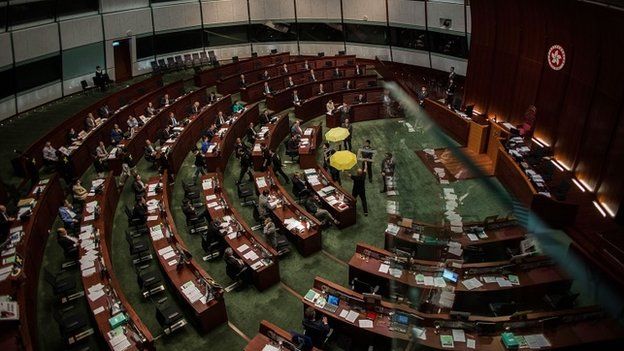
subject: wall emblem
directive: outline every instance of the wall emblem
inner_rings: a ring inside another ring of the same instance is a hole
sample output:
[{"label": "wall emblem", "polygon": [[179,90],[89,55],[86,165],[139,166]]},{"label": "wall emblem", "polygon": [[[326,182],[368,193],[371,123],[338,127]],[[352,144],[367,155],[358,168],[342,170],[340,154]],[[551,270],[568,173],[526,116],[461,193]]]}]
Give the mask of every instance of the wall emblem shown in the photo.
[{"label": "wall emblem", "polygon": [[547,58],[549,66],[554,70],[560,70],[564,67],[566,58],[564,48],[559,45],[552,45],[548,51]]}]

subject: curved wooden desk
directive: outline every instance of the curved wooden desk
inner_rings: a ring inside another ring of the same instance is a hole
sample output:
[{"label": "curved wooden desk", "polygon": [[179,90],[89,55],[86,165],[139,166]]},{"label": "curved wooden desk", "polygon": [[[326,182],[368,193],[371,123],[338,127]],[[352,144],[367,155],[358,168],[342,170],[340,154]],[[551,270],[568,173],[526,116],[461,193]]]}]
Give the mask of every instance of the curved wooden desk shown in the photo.
[{"label": "curved wooden desk", "polygon": [[257,125],[259,114],[259,104],[257,103],[247,107],[241,113],[233,114],[229,125],[222,125],[221,128],[212,139],[211,143],[215,144],[214,148],[208,150],[205,155],[206,165],[209,172],[219,172],[224,171],[229,160],[230,156],[234,149],[236,138],[243,137],[251,122]]},{"label": "curved wooden desk", "polygon": [[323,140],[322,131],[321,125],[314,126],[308,127],[303,130],[303,134],[300,141],[298,150],[299,154],[299,164],[301,168],[312,168],[316,166],[316,162],[317,150],[320,147]]},{"label": "curved wooden desk", "polygon": [[289,120],[288,113],[283,113],[274,117],[276,120],[261,128],[261,130],[257,133],[261,136],[256,139],[252,152],[253,169],[257,171],[261,170],[264,159],[261,149],[261,143],[263,143],[271,150],[276,150],[289,133]]},{"label": "curved wooden desk", "polygon": [[[180,80],[160,89],[134,105],[132,115],[138,119],[143,121],[143,125],[136,128],[134,134],[129,138],[125,138],[120,142],[118,146],[124,146],[135,161],[143,155],[146,138],[152,138],[157,135],[158,131],[168,124],[170,112],[173,112],[178,119],[182,113],[177,113],[184,111],[184,116],[186,112],[182,107],[188,108],[184,103],[192,93],[183,95],[179,94],[184,90],[184,82]],[[110,169],[116,176],[120,174],[122,166],[122,160],[116,157],[116,147],[110,151],[108,160]],[[158,112],[152,117],[145,116],[145,110],[150,102],[156,107]],[[160,99],[167,93],[174,102],[168,106],[160,107]],[[129,115],[121,117],[118,122],[121,129],[128,129],[127,122]]]},{"label": "curved wooden desk", "polygon": [[215,85],[219,79],[256,68],[275,63],[286,62],[290,62],[290,55],[289,51],[284,53],[280,53],[256,57],[246,58],[240,59],[240,60],[201,71],[194,76],[195,86],[200,87],[206,87]]},{"label": "curved wooden desk", "polygon": [[[329,93],[340,90],[344,90],[347,81],[351,81],[352,89],[360,89],[377,85],[377,75],[367,75],[365,76],[347,77],[324,79],[321,80],[317,78],[317,82],[309,82],[285,89],[271,96],[267,97],[266,102],[267,108],[273,111],[281,111],[293,106],[292,95],[294,90],[297,90],[303,106],[306,99],[310,99],[318,95],[320,85],[322,82],[325,93]],[[297,114],[297,118],[307,121],[307,120],[318,116],[313,116],[309,115],[304,118],[300,118]],[[319,115],[323,115],[324,111]]]},{"label": "curved wooden desk", "polygon": [[[286,343],[292,343],[292,335],[288,332],[277,326],[263,319],[260,323],[258,334],[251,339],[243,351],[266,351],[267,344],[278,348]],[[321,351],[318,349],[313,347],[310,351]]]},{"label": "curved wooden desk", "polygon": [[[202,186],[208,212],[212,221],[217,220],[221,223],[225,232],[224,239],[237,255],[251,269],[254,284],[258,290],[262,291],[280,282],[278,258],[278,253],[250,228],[242,216],[231,204],[226,194],[222,191],[223,177],[222,173],[210,173],[202,177]],[[224,223],[231,223],[231,225],[223,226]],[[235,225],[230,221],[234,221],[238,225]]]},{"label": "curved wooden desk", "polygon": [[[272,170],[272,168],[265,172],[255,172],[255,184],[258,195],[267,190],[276,200],[273,202],[281,202],[271,211],[275,225],[288,235],[294,242],[299,252],[304,256],[308,256],[322,249],[321,223],[313,216],[295,202],[288,193],[277,180]],[[286,222],[286,220],[296,222],[289,226]],[[296,229],[295,224],[301,225],[303,229]]]},{"label": "curved wooden desk", "polygon": [[[82,216],[79,252],[80,256],[82,284],[85,291],[85,296],[101,336],[106,342],[111,350],[122,348],[126,350],[141,350],[153,348],[153,337],[134,310],[124,294],[114,273],[111,257],[111,249],[109,245],[111,237],[116,206],[120,195],[114,178],[110,173],[105,179],[96,179],[86,200]],[[123,328],[113,330],[108,319],[120,316],[127,316],[127,322],[123,324]],[[100,188],[101,191],[93,192],[93,188]]]},{"label": "curved wooden desk", "polygon": [[[334,103],[337,109],[343,102],[347,103],[350,107],[355,106],[354,102],[359,94],[363,94],[367,99],[367,103],[373,103],[382,101],[383,88],[379,87],[366,87],[362,88],[347,90],[339,90],[324,94],[315,96],[308,99],[300,106],[295,106],[295,116],[304,120],[308,120],[326,114],[326,124],[327,128],[339,127],[341,125],[340,121],[341,111],[335,111],[331,114],[327,114],[326,104],[331,99]],[[356,117],[360,117],[358,121],[372,119],[378,119],[380,116],[370,117],[365,118],[364,113],[357,116],[351,111],[349,118],[351,123],[356,122]]]},{"label": "curved wooden desk", "polygon": [[169,156],[169,164],[172,173],[176,174],[193,146],[196,146],[199,139],[203,131],[213,123],[219,111],[225,111],[229,109],[231,104],[231,96],[227,95],[219,98],[217,102],[211,105],[203,105],[202,110],[198,116],[190,119],[190,123],[186,125],[175,140],[168,144],[170,151]]},{"label": "curved wooden desk", "polygon": [[[337,228],[342,229],[350,226],[356,223],[356,199],[347,191],[339,185],[335,183],[325,169],[317,165],[314,167],[303,170],[306,182],[309,188],[319,197],[324,208],[335,218],[340,222]],[[330,191],[329,195],[326,191]]]},{"label": "curved wooden desk", "polygon": [[[547,293],[555,293],[568,291],[572,281],[562,270],[543,257],[530,258],[526,263],[518,264],[509,264],[509,262],[493,262],[470,264],[459,264],[457,269],[452,262],[449,269],[459,274],[458,283],[451,283],[444,281],[444,286],[430,285],[417,281],[416,273],[432,277],[432,285],[434,277],[440,277],[445,264],[437,261],[417,261],[411,264],[412,268],[406,271],[404,264],[398,265],[399,269],[393,274],[392,270],[387,269],[396,256],[389,252],[364,243],[359,243],[356,248],[356,252],[349,262],[349,280],[357,277],[371,284],[380,285],[380,294],[388,296],[392,293],[399,293],[405,297],[408,290],[417,289],[421,292],[421,301],[429,301],[433,295],[450,285],[454,288],[455,297],[452,308],[456,310],[473,312],[485,309],[482,301],[494,301],[498,302],[513,301],[531,304],[541,303],[542,296]],[[499,285],[496,280],[486,280],[485,277],[504,277],[507,281],[510,274],[517,276],[519,283],[513,284]],[[480,279],[480,287],[469,288],[462,283],[472,278]]]},{"label": "curved wooden desk", "polygon": [[[310,307],[329,319],[330,324],[338,333],[349,335],[356,344],[371,345],[387,350],[396,342],[418,344],[428,348],[440,350],[450,348],[442,347],[439,335],[452,335],[452,329],[463,329],[467,338],[475,341],[476,350],[499,351],[507,350],[502,344],[500,334],[507,328],[517,336],[543,334],[551,344],[551,349],[561,349],[583,345],[587,347],[591,345],[614,346],[622,334],[622,329],[614,320],[605,317],[604,313],[594,307],[580,308],[570,310],[546,312],[528,313],[525,319],[513,319],[509,316],[495,317],[470,316],[468,321],[453,320],[449,314],[428,314],[417,311],[404,305],[382,301],[375,305],[365,304],[365,296],[320,277],[316,277],[311,291],[324,297],[329,293],[340,298],[340,304],[335,312],[328,311],[303,298],[302,301],[304,308]],[[391,325],[392,315],[396,313],[401,313],[409,318],[408,333],[392,330]],[[494,330],[489,333],[478,331],[477,326],[479,322],[494,323]],[[358,315],[353,323],[341,316],[344,311],[354,311]],[[366,318],[374,323],[372,328],[359,327],[359,321]],[[464,342],[455,342],[452,350],[470,350]],[[557,318],[559,326],[546,327],[546,321]],[[417,326],[420,338],[413,337],[409,330]],[[369,319],[369,311],[374,311],[374,320]]]},{"label": "curved wooden desk", "polygon": [[[185,306],[193,313],[195,321],[200,332],[207,332],[228,321],[223,294],[223,289],[219,286],[213,280],[190,255],[177,231],[170,209],[169,198],[171,189],[168,184],[167,171],[161,176],[151,178],[147,185],[148,187],[147,199],[150,210],[148,216],[147,225],[150,229],[150,236],[157,259],[163,272],[181,300],[185,302]],[[192,284],[201,293],[201,297],[197,300],[185,293]],[[155,190],[159,185],[161,189],[160,193]]]},{"label": "curved wooden desk", "polygon": [[158,75],[147,79],[133,85],[110,95],[102,99],[82,110],[55,127],[28,147],[24,152],[24,154],[36,160],[36,164],[39,168],[43,163],[42,149],[49,140],[55,148],[66,144],[67,138],[67,133],[71,128],[75,129],[77,133],[84,130],[85,126],[84,120],[89,113],[93,113],[96,118],[98,115],[98,109],[107,104],[111,111],[115,111],[124,106],[126,106],[136,99],[155,89],[157,89],[162,86],[162,76]]},{"label": "curved wooden desk", "polygon": [[[275,94],[288,87],[289,77],[293,79],[295,86],[306,82],[310,82],[310,71],[305,69],[301,60],[293,62],[298,69],[294,70],[289,69],[289,73],[285,75],[278,75],[266,80],[257,81],[244,88],[240,89],[241,93],[241,99],[249,103],[264,99],[264,83],[268,82],[272,92]],[[316,61],[309,61],[309,67],[315,70],[315,77],[319,80],[328,79],[333,77],[334,70],[337,66],[343,77],[352,77],[356,76],[356,69],[352,62],[347,61],[346,65],[340,65],[345,63],[339,60],[325,61],[332,66],[320,65],[318,60]],[[364,75],[366,71],[364,64],[360,68],[360,75]],[[315,67],[315,62],[318,67],[320,68]]]},{"label": "curved wooden desk", "polygon": [[8,350],[22,348],[26,350],[38,350],[37,315],[37,295],[39,279],[39,274],[48,237],[47,233],[52,227],[57,217],[58,207],[63,201],[64,195],[60,184],[58,175],[54,175],[50,178],[41,180],[35,185],[24,199],[32,198],[36,201],[31,209],[31,215],[27,221],[22,222],[18,219],[11,225],[9,237],[13,238],[12,242],[4,246],[1,254],[0,269],[3,278],[0,282],[0,295],[8,295],[19,304],[19,321],[4,321],[0,333],[0,345]]}]

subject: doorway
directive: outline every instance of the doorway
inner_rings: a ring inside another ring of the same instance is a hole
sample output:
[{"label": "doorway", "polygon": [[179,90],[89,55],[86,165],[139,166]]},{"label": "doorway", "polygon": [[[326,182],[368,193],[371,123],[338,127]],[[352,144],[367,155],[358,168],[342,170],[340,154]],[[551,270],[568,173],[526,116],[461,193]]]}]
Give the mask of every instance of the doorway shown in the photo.
[{"label": "doorway", "polygon": [[114,54],[115,74],[115,81],[119,82],[127,80],[132,77],[132,66],[130,48],[130,39],[114,40],[113,43]]}]

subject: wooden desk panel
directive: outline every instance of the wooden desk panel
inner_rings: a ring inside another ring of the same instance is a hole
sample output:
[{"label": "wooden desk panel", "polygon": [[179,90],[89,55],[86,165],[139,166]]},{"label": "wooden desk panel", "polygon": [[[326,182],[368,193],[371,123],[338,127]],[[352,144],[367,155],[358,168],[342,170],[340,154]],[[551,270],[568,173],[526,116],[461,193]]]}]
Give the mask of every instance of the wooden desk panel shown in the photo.
[{"label": "wooden desk panel", "polygon": [[[113,175],[109,174],[104,180],[101,193],[91,193],[85,201],[86,205],[96,201],[100,215],[92,219],[87,219],[94,214],[88,211],[87,206],[83,209],[81,228],[81,243],[79,248],[80,260],[84,260],[95,251],[99,254],[100,259],[95,261],[92,274],[87,273],[86,266],[82,266],[82,284],[85,291],[86,300],[92,313],[93,318],[102,337],[108,345],[110,350],[114,350],[113,337],[108,334],[112,331],[109,319],[124,310],[129,322],[125,326],[126,337],[130,345],[129,350],[153,349],[153,337],[134,310],[126,298],[114,273],[111,257],[111,250],[110,241],[112,233],[113,221],[119,196],[119,192]],[[90,297],[90,289],[101,285],[106,293],[93,301]],[[95,241],[99,241],[99,245],[95,243],[93,250],[86,250],[87,246]],[[111,307],[117,304],[120,312],[113,314]],[[82,235],[83,228],[93,227],[93,232],[87,231]]]},{"label": "wooden desk panel", "polygon": [[[170,210],[168,178],[167,171],[161,177],[151,178],[147,186],[153,189],[158,183],[162,184],[162,191],[158,193],[147,192],[148,204],[152,202],[159,203],[162,207],[160,214],[158,208],[148,214],[147,228],[158,227],[162,228],[163,233],[169,233],[160,238],[151,237],[155,255],[163,272],[181,300],[185,302],[185,306],[193,313],[200,332],[207,332],[228,321],[223,294],[223,288],[211,285],[214,281],[193,258],[187,259],[185,263],[178,264],[182,252],[188,252],[184,243],[178,233]],[[212,290],[215,297],[205,303],[200,300],[191,302],[182,290],[182,286],[193,281],[202,294],[207,294],[205,281],[212,286]],[[171,246],[176,254],[168,259],[159,254],[159,250],[163,250]]]},{"label": "wooden desk panel", "polygon": [[[212,151],[205,154],[206,165],[209,172],[220,172],[224,171],[231,154],[234,150],[235,142],[236,138],[243,138],[251,122],[257,124],[259,117],[259,104],[257,103],[250,106],[246,106],[245,110],[240,113],[231,115],[234,121],[230,120],[230,124],[226,127],[222,126],[220,131],[213,137],[211,143],[217,144]],[[222,130],[228,128],[223,132]]]},{"label": "wooden desk panel", "polygon": [[288,62],[291,60],[289,51],[284,53],[280,53],[256,57],[246,58],[241,59],[238,61],[222,65],[201,71],[194,76],[195,86],[200,87],[208,87],[216,84],[218,80],[224,77],[236,74],[266,65],[268,65],[279,62]]},{"label": "wooden desk panel", "polygon": [[317,126],[307,127],[304,131],[304,133],[301,137],[301,141],[307,140],[308,141],[306,145],[302,145],[300,142],[299,151],[299,162],[300,168],[304,169],[309,168],[314,168],[317,164],[316,160],[317,150],[321,144],[323,139],[322,133],[322,129],[321,125],[315,125]]},{"label": "wooden desk panel", "polygon": [[260,149],[260,144],[263,143],[271,150],[276,150],[289,134],[289,122],[288,113],[283,113],[278,116],[276,122],[267,124],[268,132],[264,137],[255,139],[257,140],[252,150],[253,171],[260,171],[264,160],[262,153]]},{"label": "wooden desk panel", "polygon": [[455,112],[449,109],[440,102],[427,98],[425,105],[425,109],[430,117],[446,132],[452,136],[460,145],[467,145],[470,126],[470,121],[461,117]]},{"label": "wooden desk panel", "polygon": [[[321,167],[317,165],[312,168],[319,179],[320,184],[313,185],[310,180],[310,174],[304,169],[304,175],[306,178],[306,182],[310,189],[321,199],[321,203],[324,209],[331,213],[332,216],[337,219],[340,223],[337,227],[340,229],[346,228],[356,223],[356,199],[347,191],[335,182],[334,182],[329,174]],[[331,186],[335,188],[335,194],[344,199],[343,201],[331,206],[326,197],[322,196],[321,190],[327,186]]]},{"label": "wooden desk panel", "polygon": [[[320,251],[322,247],[321,228],[320,222],[294,201],[286,190],[278,182],[271,168],[265,172],[257,172],[254,174],[257,193],[260,194],[265,190],[269,191],[271,195],[283,200],[283,204],[275,208],[271,211],[273,215],[273,219],[277,227],[282,231],[288,234],[291,239],[295,241],[295,245],[300,253],[304,256],[308,256],[315,252]],[[297,219],[303,217],[308,222],[306,229],[301,232],[294,228],[289,230],[284,221],[290,218]]]},{"label": "wooden desk panel", "polygon": [[[280,347],[280,342],[291,343],[292,341],[292,337],[290,333],[283,329],[265,320],[260,321],[259,333],[251,340],[249,342],[243,351],[263,351],[265,346],[270,345],[276,347]],[[321,351],[314,347],[310,351]]]},{"label": "wooden desk panel", "polygon": [[[262,291],[280,282],[278,258],[278,253],[250,228],[240,213],[232,206],[226,194],[222,191],[223,177],[222,173],[210,173],[202,177],[201,183],[208,213],[212,221],[217,220],[222,223],[229,222],[228,217],[232,219],[238,224],[239,228],[233,224],[226,227],[232,230],[239,229],[238,234],[231,235],[224,235],[224,240],[233,250],[236,255],[245,262],[251,271],[254,284],[258,290]],[[245,256],[250,252],[254,252],[259,258],[253,260]],[[241,252],[237,249],[246,244],[250,249]]]}]

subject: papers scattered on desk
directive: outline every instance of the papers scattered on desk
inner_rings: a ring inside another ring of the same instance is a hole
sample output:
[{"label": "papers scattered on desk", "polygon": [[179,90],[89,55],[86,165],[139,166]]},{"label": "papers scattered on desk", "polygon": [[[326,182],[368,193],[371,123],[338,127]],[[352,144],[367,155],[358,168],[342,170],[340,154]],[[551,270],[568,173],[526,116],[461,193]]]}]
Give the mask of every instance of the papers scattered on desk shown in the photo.
[{"label": "papers scattered on desk", "polygon": [[369,319],[361,319],[358,321],[360,329],[361,328],[373,328],[373,321]]},{"label": "papers scattered on desk", "polygon": [[127,336],[123,333],[122,329],[118,329],[122,332],[116,333],[113,331],[109,332],[109,336],[110,340],[109,341],[114,351],[122,351],[132,346]]},{"label": "papers scattered on desk", "polygon": [[452,329],[452,336],[454,341],[457,342],[466,342],[466,340],[465,333],[463,329]]},{"label": "papers scattered on desk", "polygon": [[311,136],[313,133],[314,129],[312,128],[306,128],[305,132],[304,130],[304,135],[309,136]]},{"label": "papers scattered on desk", "polygon": [[399,205],[397,201],[389,200],[387,202],[387,212],[388,214],[399,215]]},{"label": "papers scattered on desk", "polygon": [[159,224],[150,228],[150,235],[153,241],[157,241],[164,238],[164,236],[161,225]]},{"label": "papers scattered on desk", "polygon": [[386,229],[386,232],[392,235],[397,235],[400,229],[400,227],[393,223],[389,223]]},{"label": "papers scattered on desk", "polygon": [[242,244],[244,245],[239,246],[237,249],[238,252],[242,253],[246,251],[250,248],[247,244]]},{"label": "papers scattered on desk", "polygon": [[104,286],[100,283],[97,284],[92,286],[87,289],[87,295],[90,301],[95,301],[105,295],[105,293],[103,290]]},{"label": "papers scattered on desk", "polygon": [[265,345],[262,350],[263,351],[279,351],[280,349],[272,345]]},{"label": "papers scattered on desk", "polygon": [[341,311],[339,315],[342,318],[346,318],[349,312],[349,310],[345,309],[341,310]]},{"label": "papers scattered on desk", "polygon": [[460,243],[451,241],[451,242],[448,243],[448,252],[456,256],[457,256],[461,257],[463,253],[463,250]]},{"label": "papers scattered on desk", "polygon": [[388,273],[390,266],[387,264],[381,263],[379,268],[379,272],[384,273],[384,274]]},{"label": "papers scattered on desk", "polygon": [[443,277],[435,277],[434,279],[434,283],[435,287],[438,287],[442,288],[446,287],[446,283]]},{"label": "papers scattered on desk", "polygon": [[474,349],[476,348],[476,340],[474,339],[467,339],[466,344],[467,348]]},{"label": "papers scattered on desk", "polygon": [[254,270],[258,270],[263,267],[265,266],[263,260],[259,260],[257,261],[251,265],[251,268]]},{"label": "papers scattered on desk", "polygon": [[470,279],[464,280],[461,282],[468,290],[472,290],[481,287],[483,284],[476,278],[472,278]]},{"label": "papers scattered on desk", "polygon": [[416,337],[421,340],[427,340],[427,337],[426,330],[427,329],[414,326],[413,329],[413,331]]},{"label": "papers scattered on desk", "polygon": [[430,276],[425,276],[424,279],[424,284],[427,286],[434,286],[434,277]]},{"label": "papers scattered on desk", "polygon": [[203,190],[213,189],[213,179],[211,178],[207,178],[209,179],[204,179],[202,182],[202,186]]},{"label": "papers scattered on desk", "polygon": [[245,258],[251,261],[254,261],[259,259],[259,256],[252,250],[251,250],[245,254],[244,255]]},{"label": "papers scattered on desk", "polygon": [[503,277],[497,277],[496,280],[497,284],[498,282],[499,287],[511,287],[512,285],[512,283]]},{"label": "papers scattered on desk", "polygon": [[359,313],[355,311],[351,310],[351,312],[350,310],[345,318],[345,319],[351,323],[354,323],[357,318],[359,315]]},{"label": "papers scattered on desk", "polygon": [[530,335],[524,335],[524,339],[526,343],[530,349],[538,349],[551,346],[550,342],[547,339],[543,334],[534,334]]},{"label": "papers scattered on desk", "polygon": [[442,347],[445,348],[454,348],[454,343],[453,336],[451,335],[440,335],[440,342]]},{"label": "papers scattered on desk", "polygon": [[291,231],[294,230],[300,231],[304,231],[306,228],[302,222],[293,218],[288,218],[284,220],[284,224],[286,225],[287,230]]},{"label": "papers scattered on desk", "polygon": [[104,311],[105,311],[105,310],[104,306],[101,306],[93,310],[93,314],[96,315]]},{"label": "papers scattered on desk", "polygon": [[258,187],[259,188],[261,189],[267,187],[266,177],[259,177],[257,178],[256,179],[256,183]]},{"label": "papers scattered on desk", "polygon": [[391,275],[396,278],[401,278],[403,271],[401,269],[395,268],[390,268],[388,272]]},{"label": "papers scattered on desk", "polygon": [[204,296],[195,284],[194,281],[189,281],[183,285],[182,284],[181,289],[183,293],[190,302],[190,303],[194,303],[199,300]]}]

